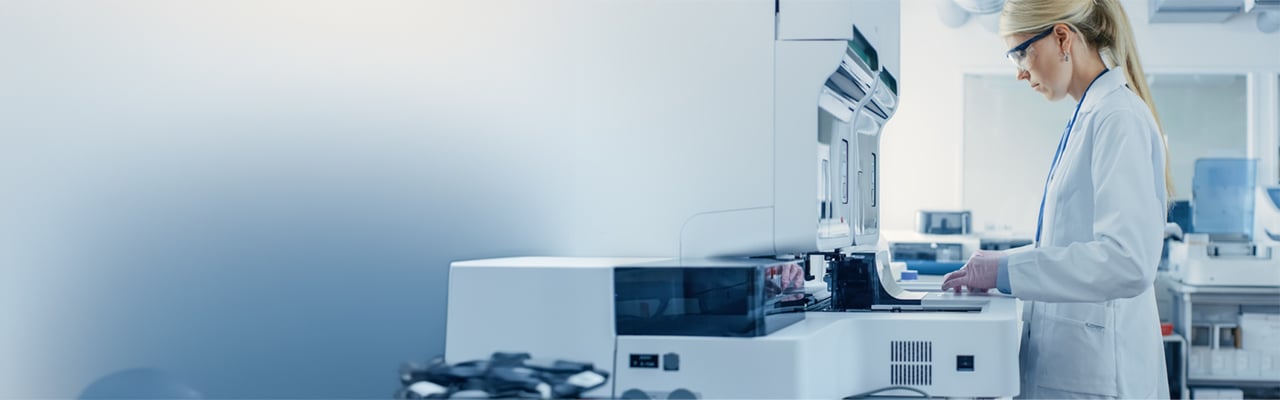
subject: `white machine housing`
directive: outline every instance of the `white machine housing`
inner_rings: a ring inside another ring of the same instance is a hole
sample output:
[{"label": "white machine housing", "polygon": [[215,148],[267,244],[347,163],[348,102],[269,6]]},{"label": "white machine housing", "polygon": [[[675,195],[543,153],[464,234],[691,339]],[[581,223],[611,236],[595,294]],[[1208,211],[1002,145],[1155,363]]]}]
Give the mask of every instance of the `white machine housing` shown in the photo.
[{"label": "white machine housing", "polygon": [[[501,101],[487,101],[468,93],[456,93],[452,106],[475,110],[506,103],[537,110],[538,118],[508,119],[500,108],[481,120],[459,122],[454,134],[530,139],[530,151],[540,153],[537,170],[546,170],[546,188],[569,200],[548,205],[558,223],[547,227],[547,235],[567,243],[559,254],[681,257],[744,256],[830,252],[855,245],[876,243],[879,230],[879,134],[897,108],[899,0],[629,0],[609,1],[547,0],[528,7],[558,11],[553,19],[520,19],[518,27],[484,25],[486,30],[460,36],[507,35],[511,65],[469,65],[469,59],[441,60],[493,72],[482,86],[503,88]],[[849,90],[866,94],[844,98],[826,82],[840,73],[855,78]],[[856,27],[873,55],[869,63],[850,48]],[[453,7],[491,7],[482,2],[463,1]],[[477,47],[476,52],[504,51]]]},{"label": "white machine housing", "polygon": [[[450,265],[445,346],[445,359],[452,363],[469,360],[487,359],[496,351],[528,352],[535,357],[552,357],[580,362],[590,362],[601,370],[611,370],[614,360],[615,336],[615,306],[613,300],[613,267],[662,260],[653,258],[597,258],[519,257],[455,262]],[[608,396],[613,392],[608,386],[585,394],[588,396]]]},{"label": "white machine housing", "polygon": [[[586,396],[626,398],[639,392],[650,398],[665,398],[680,389],[701,398],[837,398],[890,386],[906,386],[921,389],[935,396],[972,397],[1006,397],[1018,394],[1019,307],[1015,299],[996,295],[959,295],[932,292],[924,298],[924,305],[962,305],[982,308],[975,312],[806,312],[804,320],[761,337],[621,336],[614,334],[613,268],[656,261],[650,258],[571,258],[527,257],[457,262],[451,264],[445,360],[452,362],[485,359],[497,351],[522,351],[534,356],[592,362],[597,368],[611,372],[610,382]],[[631,367],[628,363],[630,354],[677,355],[678,369]]]},{"label": "white machine housing", "polygon": [[[552,0],[536,7],[559,10],[554,21],[521,21],[524,29],[550,27],[561,41],[521,41],[516,28],[507,41],[529,59],[513,58],[513,68],[476,67],[496,71],[484,86],[508,88],[529,107],[549,110],[547,119],[475,121],[477,125],[520,132],[559,157],[546,163],[563,174],[548,175],[549,189],[573,194],[549,234],[570,238],[571,254],[652,255],[681,258],[825,253],[875,247],[879,239],[879,134],[898,106],[899,0],[641,0],[599,1]],[[1018,394],[1018,313],[1016,300],[997,296],[928,295],[921,303],[961,304],[980,311],[807,313],[803,321],[758,338],[616,335],[613,268],[657,261],[652,258],[556,258],[534,257],[454,262],[450,268],[445,357],[449,363],[488,358],[495,351],[520,351],[539,357],[586,361],[613,373],[608,385],[585,395],[617,397],[638,391],[653,399],[686,392],[700,398],[836,398],[893,385],[913,386],[941,396],[1004,397]],[[620,368],[625,352],[679,353],[679,370]],[[543,71],[534,83],[524,71]]]}]

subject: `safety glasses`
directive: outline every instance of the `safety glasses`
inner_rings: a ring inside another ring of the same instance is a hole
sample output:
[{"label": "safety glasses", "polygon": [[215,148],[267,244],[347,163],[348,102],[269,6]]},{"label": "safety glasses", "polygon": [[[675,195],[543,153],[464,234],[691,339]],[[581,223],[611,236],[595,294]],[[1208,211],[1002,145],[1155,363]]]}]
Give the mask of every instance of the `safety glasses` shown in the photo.
[{"label": "safety glasses", "polygon": [[1027,58],[1027,49],[1035,42],[1046,37],[1053,32],[1054,28],[1050,27],[1044,31],[1026,40],[1007,52],[1006,53],[1006,57],[1020,70],[1027,70],[1026,60]]}]

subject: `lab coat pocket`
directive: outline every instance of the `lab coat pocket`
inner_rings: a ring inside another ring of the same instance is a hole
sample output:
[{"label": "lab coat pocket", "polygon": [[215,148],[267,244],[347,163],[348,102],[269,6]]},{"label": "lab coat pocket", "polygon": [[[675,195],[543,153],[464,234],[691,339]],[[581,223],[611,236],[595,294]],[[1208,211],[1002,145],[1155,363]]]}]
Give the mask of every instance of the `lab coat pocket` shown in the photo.
[{"label": "lab coat pocket", "polygon": [[1032,335],[1038,335],[1039,356],[1036,362],[1037,384],[1047,388],[1117,397],[1118,392],[1115,354],[1114,310],[1105,303],[1051,303],[1042,315],[1043,319],[1038,333],[1033,330]]}]

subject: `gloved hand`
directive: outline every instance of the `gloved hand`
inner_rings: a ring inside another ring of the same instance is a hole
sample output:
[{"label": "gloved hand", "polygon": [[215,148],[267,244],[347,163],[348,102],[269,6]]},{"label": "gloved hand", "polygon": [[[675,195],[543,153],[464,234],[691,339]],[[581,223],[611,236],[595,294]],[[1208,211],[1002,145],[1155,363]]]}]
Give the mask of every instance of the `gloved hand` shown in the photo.
[{"label": "gloved hand", "polygon": [[953,290],[959,294],[961,287],[967,287],[970,292],[985,292],[997,286],[997,277],[1000,258],[1004,256],[1001,251],[976,251],[962,268],[946,275],[942,284],[942,290]]},{"label": "gloved hand", "polygon": [[788,264],[783,268],[781,281],[782,283],[783,293],[787,293],[787,296],[781,299],[783,301],[791,301],[803,299],[805,295],[804,292],[805,276],[803,267],[799,264]]},{"label": "gloved hand", "polygon": [[790,263],[771,267],[766,273],[766,290],[769,295],[782,295],[781,301],[789,301],[804,299],[804,283],[805,283],[803,267],[797,263]]}]

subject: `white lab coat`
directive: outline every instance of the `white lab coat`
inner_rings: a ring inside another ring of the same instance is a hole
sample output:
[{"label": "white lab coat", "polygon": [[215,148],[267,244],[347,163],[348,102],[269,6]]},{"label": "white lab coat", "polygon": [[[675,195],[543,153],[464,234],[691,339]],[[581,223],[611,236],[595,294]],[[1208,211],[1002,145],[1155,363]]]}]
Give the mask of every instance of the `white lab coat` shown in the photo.
[{"label": "white lab coat", "polygon": [[1164,145],[1152,115],[1142,99],[1127,88],[1123,69],[1111,69],[1096,80],[1086,93],[1062,156],[1046,191],[1040,248],[1017,249],[1008,255],[1008,280],[1013,295],[1024,300],[1024,332],[1020,357],[1022,373],[1021,397],[1038,398],[1088,397],[1168,398],[1166,370],[1153,284],[1162,247],[1166,207]]}]

